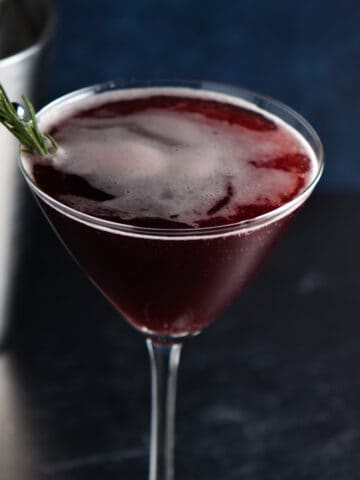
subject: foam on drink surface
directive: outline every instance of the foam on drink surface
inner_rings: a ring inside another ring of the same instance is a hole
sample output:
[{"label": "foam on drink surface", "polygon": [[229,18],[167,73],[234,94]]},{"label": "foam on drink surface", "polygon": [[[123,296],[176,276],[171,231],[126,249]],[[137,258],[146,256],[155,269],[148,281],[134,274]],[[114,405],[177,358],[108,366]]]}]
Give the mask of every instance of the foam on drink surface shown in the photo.
[{"label": "foam on drink surface", "polygon": [[236,222],[267,212],[289,201],[303,190],[312,178],[313,172],[312,151],[304,139],[284,123],[260,110],[241,102],[231,103],[228,96],[213,98],[209,92],[192,94],[177,88],[164,90],[160,95],[158,89],[137,90],[139,95],[126,96],[125,92],[98,95],[94,104],[86,98],[77,102],[68,110],[59,111],[57,116],[42,121],[42,127],[48,128],[61,146],[52,165],[45,159],[33,158],[27,168],[33,179],[43,190],[67,205],[85,213],[110,220],[147,226],[202,227]]}]

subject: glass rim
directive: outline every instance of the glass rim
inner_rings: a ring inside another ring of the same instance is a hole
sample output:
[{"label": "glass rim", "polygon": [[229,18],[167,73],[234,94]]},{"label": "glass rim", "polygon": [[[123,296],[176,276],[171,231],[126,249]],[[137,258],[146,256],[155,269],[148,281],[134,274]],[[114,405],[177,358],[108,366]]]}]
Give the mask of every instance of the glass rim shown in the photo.
[{"label": "glass rim", "polygon": [[[306,140],[314,155],[316,172],[307,186],[291,200],[270,211],[252,218],[233,223],[206,227],[164,228],[142,227],[100,218],[77,210],[57,200],[37,186],[27,172],[23,164],[21,154],[19,163],[21,171],[30,187],[45,203],[61,213],[77,221],[98,229],[131,236],[162,239],[182,239],[191,237],[199,238],[230,235],[257,229],[285,217],[302,205],[309,196],[320,179],[324,168],[324,151],[322,143],[316,131],[305,118],[287,105],[271,97],[243,87],[217,82],[190,80],[172,80],[132,81],[116,80],[97,84],[79,89],[59,97],[42,108],[37,114],[38,120],[49,110],[69,101],[77,101],[92,95],[114,90],[163,87],[180,88],[192,88],[217,93],[222,93],[254,103],[255,99],[267,102],[299,122],[309,135],[316,145],[318,152]],[[272,114],[264,107],[260,107],[266,112]],[[274,114],[281,119],[280,115]]]}]

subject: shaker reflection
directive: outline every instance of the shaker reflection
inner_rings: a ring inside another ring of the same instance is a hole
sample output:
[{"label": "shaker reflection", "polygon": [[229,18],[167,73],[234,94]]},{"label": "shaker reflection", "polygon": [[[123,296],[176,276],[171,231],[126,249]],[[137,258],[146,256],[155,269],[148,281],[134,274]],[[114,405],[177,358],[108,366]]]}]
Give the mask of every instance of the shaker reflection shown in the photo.
[{"label": "shaker reflection", "polygon": [[0,357],[0,423],[1,427],[0,446],[0,459],[1,471],[6,473],[6,480],[36,480],[38,476],[35,471],[35,467],[37,456],[36,448],[33,441],[33,434],[32,429],[27,412],[26,399],[23,394],[20,381],[15,364],[14,359],[10,356],[5,354]]}]

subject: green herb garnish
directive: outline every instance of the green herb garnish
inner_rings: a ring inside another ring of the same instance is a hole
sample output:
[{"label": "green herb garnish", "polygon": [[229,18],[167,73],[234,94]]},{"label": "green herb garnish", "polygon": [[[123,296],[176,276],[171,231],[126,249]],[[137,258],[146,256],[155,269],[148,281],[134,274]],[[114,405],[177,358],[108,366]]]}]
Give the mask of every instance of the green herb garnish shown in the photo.
[{"label": "green herb garnish", "polygon": [[24,108],[17,104],[11,102],[4,88],[0,82],[0,121],[20,142],[26,152],[31,153],[37,153],[43,156],[52,155],[58,147],[57,143],[51,135],[43,133],[39,130],[34,107],[25,95],[21,96],[24,103]]}]

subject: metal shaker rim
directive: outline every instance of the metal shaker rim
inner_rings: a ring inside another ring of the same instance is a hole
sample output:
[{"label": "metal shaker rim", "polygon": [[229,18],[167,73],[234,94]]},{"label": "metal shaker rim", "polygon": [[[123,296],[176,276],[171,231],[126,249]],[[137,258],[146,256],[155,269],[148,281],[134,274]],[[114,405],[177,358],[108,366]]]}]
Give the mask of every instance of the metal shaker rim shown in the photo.
[{"label": "metal shaker rim", "polygon": [[27,58],[37,54],[47,43],[51,37],[53,33],[56,24],[57,16],[55,8],[53,2],[50,0],[39,0],[39,4],[44,10],[45,20],[39,33],[37,40],[26,48],[19,51],[7,57],[0,59],[0,70],[11,65],[15,63],[21,62]]}]

